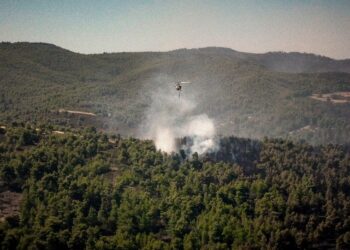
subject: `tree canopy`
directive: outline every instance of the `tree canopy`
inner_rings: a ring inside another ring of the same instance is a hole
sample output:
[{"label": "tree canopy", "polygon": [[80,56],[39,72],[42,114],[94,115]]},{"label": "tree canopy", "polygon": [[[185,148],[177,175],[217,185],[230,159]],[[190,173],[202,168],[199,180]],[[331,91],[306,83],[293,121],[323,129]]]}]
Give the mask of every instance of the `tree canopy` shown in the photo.
[{"label": "tree canopy", "polygon": [[23,197],[19,214],[8,217],[0,223],[0,240],[2,249],[297,249],[313,248],[322,249],[335,248],[347,250],[350,246],[350,152],[348,147],[335,145],[316,146],[279,139],[268,139],[257,141],[232,137],[222,138],[220,151],[205,156],[173,154],[167,154],[157,151],[152,141],[116,136],[110,137],[92,128],[81,130],[68,129],[62,134],[53,133],[55,127],[43,126],[39,129],[28,125],[15,124],[0,133],[0,176],[3,189],[22,193]]}]

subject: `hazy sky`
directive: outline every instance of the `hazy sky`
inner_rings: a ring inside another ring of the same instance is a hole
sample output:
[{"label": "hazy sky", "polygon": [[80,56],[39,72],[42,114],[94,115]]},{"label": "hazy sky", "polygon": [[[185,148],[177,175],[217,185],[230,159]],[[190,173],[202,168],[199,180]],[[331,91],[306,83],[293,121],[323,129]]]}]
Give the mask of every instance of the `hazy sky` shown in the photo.
[{"label": "hazy sky", "polygon": [[250,52],[285,51],[292,51],[309,52],[337,58],[350,58],[350,0],[303,0],[281,0],[239,1],[179,0],[167,1],[155,0],[145,1],[69,0],[0,0],[0,41],[24,41],[53,43],[57,45],[77,52],[88,53],[131,51],[162,51],[180,48],[190,48],[212,46],[220,46],[232,48],[236,50]]}]

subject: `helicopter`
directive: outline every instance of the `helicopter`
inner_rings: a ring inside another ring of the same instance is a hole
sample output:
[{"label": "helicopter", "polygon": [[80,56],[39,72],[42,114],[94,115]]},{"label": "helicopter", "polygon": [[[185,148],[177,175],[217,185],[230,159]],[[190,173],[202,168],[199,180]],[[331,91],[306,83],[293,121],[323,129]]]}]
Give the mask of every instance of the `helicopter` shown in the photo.
[{"label": "helicopter", "polygon": [[181,94],[182,88],[182,84],[189,84],[192,82],[186,81],[178,81],[176,82],[175,83],[175,89],[178,91],[179,95],[179,99]]}]

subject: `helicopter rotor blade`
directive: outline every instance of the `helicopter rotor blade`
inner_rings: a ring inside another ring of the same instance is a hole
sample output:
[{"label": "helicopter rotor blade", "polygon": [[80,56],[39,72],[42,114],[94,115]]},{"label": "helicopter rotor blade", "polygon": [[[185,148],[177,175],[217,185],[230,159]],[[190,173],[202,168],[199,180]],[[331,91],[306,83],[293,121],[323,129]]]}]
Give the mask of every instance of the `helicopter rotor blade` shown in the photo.
[{"label": "helicopter rotor blade", "polygon": [[168,82],[168,84],[189,84],[192,82],[188,81],[177,81],[173,82]]}]

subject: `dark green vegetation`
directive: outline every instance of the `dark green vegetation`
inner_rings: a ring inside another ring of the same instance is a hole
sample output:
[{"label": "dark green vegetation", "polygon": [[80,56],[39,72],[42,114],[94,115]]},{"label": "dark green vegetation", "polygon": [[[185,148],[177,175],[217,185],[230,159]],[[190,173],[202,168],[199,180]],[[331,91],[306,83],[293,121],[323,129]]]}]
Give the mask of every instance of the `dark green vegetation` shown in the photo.
[{"label": "dark green vegetation", "polygon": [[[145,111],[151,102],[151,96],[159,87],[166,88],[175,93],[168,83],[175,80],[190,80],[195,83],[186,89],[184,95],[193,94],[198,104],[195,112],[207,114],[215,120],[218,132],[224,135],[235,135],[243,137],[261,138],[265,136],[274,137],[289,137],[306,140],[312,143],[347,143],[350,139],[350,103],[337,104],[311,99],[310,95],[319,93],[324,94],[342,91],[350,91],[350,60],[339,61],[311,54],[287,53],[250,54],[222,48],[210,48],[164,52],[120,53],[85,55],[74,53],[49,44],[19,43],[0,43],[0,121],[8,124],[12,121],[28,121],[43,125],[47,122],[68,126],[90,125],[123,134],[133,135],[144,118]],[[94,119],[80,116],[57,114],[59,108],[87,111],[96,113],[98,117]]]},{"label": "dark green vegetation", "polygon": [[222,139],[220,151],[201,159],[195,154],[190,158],[178,154],[168,155],[157,152],[152,142],[133,139],[123,139],[118,136],[110,138],[94,129],[68,130],[63,134],[55,134],[51,127],[42,127],[38,130],[29,126],[13,126],[0,130],[0,169],[3,188],[23,193],[23,197],[20,215],[9,218],[0,224],[0,241],[3,249],[67,249],[160,249],[286,249],[307,248],[324,249],[329,248],[350,249],[350,154],[348,148],[332,145],[315,147],[285,140],[265,140],[261,142],[231,137]]}]

